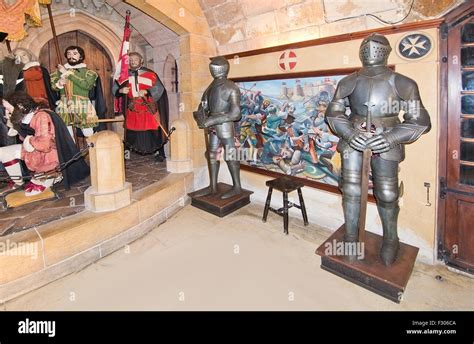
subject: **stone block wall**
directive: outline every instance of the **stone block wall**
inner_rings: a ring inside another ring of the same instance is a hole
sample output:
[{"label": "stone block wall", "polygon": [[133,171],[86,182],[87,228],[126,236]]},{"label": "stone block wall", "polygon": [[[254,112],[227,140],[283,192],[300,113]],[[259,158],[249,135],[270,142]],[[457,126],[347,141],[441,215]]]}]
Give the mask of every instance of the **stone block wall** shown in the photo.
[{"label": "stone block wall", "polygon": [[410,22],[438,17],[463,2],[462,0],[443,0],[439,1],[423,0],[416,0],[412,5],[412,0],[258,0],[199,0],[216,42],[218,53],[223,55],[301,41],[376,28],[387,25],[368,14],[373,14],[388,22],[395,22],[404,18],[411,8],[409,15],[404,22]]}]

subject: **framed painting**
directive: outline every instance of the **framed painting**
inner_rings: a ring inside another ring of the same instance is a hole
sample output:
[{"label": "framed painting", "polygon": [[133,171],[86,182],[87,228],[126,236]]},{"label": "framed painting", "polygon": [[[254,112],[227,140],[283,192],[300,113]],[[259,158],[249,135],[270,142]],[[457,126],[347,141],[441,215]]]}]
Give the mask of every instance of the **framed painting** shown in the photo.
[{"label": "framed painting", "polygon": [[305,185],[339,193],[338,187],[341,171],[341,158],[336,149],[339,138],[332,133],[325,121],[325,111],[335,92],[338,82],[345,76],[359,68],[306,73],[264,76],[232,79],[241,90],[241,119],[236,125],[236,141],[239,146],[240,158],[242,169],[275,177],[286,175],[301,179]]}]

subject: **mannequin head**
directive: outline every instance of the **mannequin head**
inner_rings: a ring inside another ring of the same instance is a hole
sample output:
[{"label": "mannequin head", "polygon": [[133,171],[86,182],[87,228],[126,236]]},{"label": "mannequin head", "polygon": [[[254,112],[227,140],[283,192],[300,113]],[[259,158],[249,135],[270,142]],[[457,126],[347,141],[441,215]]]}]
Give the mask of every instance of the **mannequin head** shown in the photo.
[{"label": "mannequin head", "polygon": [[34,101],[32,97],[25,92],[21,91],[15,91],[2,101],[6,111],[6,116],[9,117],[14,129],[18,130],[21,122],[25,116],[38,108],[38,104]]},{"label": "mannequin head", "polygon": [[85,59],[85,53],[83,49],[81,47],[77,46],[69,46],[65,51],[65,56],[69,65],[73,66],[82,63]]},{"label": "mannequin head", "polygon": [[143,66],[144,59],[142,55],[137,52],[131,52],[127,55],[129,55],[129,61],[130,69],[135,70],[136,70]]},{"label": "mannequin head", "polygon": [[13,53],[15,57],[15,60],[17,64],[26,64],[32,61],[34,61],[33,56],[29,51],[23,48],[17,48]]}]

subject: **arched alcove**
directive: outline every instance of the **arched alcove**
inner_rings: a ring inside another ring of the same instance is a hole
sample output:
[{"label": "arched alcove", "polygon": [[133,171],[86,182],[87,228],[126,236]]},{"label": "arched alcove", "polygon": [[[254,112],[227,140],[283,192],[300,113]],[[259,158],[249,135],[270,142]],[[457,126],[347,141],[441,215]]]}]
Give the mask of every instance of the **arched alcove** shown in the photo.
[{"label": "arched alcove", "polygon": [[[216,55],[216,44],[211,32],[207,21],[198,2],[174,0],[165,1],[155,0],[125,0],[126,3],[145,13],[180,36],[179,38],[179,118],[185,120],[192,132],[192,138],[188,147],[193,163],[195,178],[198,182],[204,180],[203,175],[207,175],[207,163],[204,156],[205,146],[203,131],[198,128],[193,118],[193,110],[197,109],[201,99],[202,93],[212,80],[208,69],[209,57]],[[111,5],[121,2],[118,0],[108,0]]]},{"label": "arched alcove", "polygon": [[178,88],[178,79],[177,77],[178,69],[177,65],[176,60],[171,54],[168,54],[165,61],[163,69],[163,82],[167,90],[171,93],[176,93],[179,91]]},{"label": "arched alcove", "polygon": [[[82,47],[85,52],[85,62],[88,68],[97,72],[100,78],[104,97],[107,107],[107,114],[110,115],[113,113],[113,96],[111,91],[113,79],[112,77],[113,71],[113,64],[111,57],[100,43],[92,37],[81,30],[76,30],[64,33],[58,36],[58,40],[61,53],[69,46],[76,45]],[[54,71],[59,61],[55,49],[54,40],[50,39],[41,49],[38,58],[40,63],[50,71]],[[61,57],[63,63],[66,63],[64,56]]]},{"label": "arched alcove", "polygon": [[[75,13],[73,21],[69,13],[54,13],[54,20],[56,31],[58,35],[77,30],[80,30],[84,33],[94,38],[105,50],[111,58],[113,63],[118,60],[118,56],[121,44],[121,38],[114,28],[108,26],[105,22],[101,21],[97,18],[79,11]],[[20,41],[16,47],[20,47],[25,48],[32,52],[35,56],[39,56],[41,49],[51,38],[51,27],[48,19],[43,17],[43,26],[29,30],[28,35],[24,40]]]}]

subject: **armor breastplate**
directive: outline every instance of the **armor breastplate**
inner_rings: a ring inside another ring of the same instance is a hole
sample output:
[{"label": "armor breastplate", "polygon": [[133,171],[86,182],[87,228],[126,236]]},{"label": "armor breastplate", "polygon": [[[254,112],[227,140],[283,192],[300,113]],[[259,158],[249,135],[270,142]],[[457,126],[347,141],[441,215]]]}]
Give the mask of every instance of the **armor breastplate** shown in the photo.
[{"label": "armor breastplate", "polygon": [[228,112],[230,109],[230,102],[228,101],[230,93],[232,89],[228,87],[228,79],[215,79],[209,88],[207,96],[208,106],[211,113]]},{"label": "armor breastplate", "polygon": [[401,100],[396,91],[393,79],[394,73],[386,73],[371,77],[361,74],[358,75],[357,81],[353,91],[349,98],[351,113],[349,117],[350,121],[358,124],[365,121],[367,116],[368,108],[366,104],[374,104],[371,108],[372,122],[376,127],[381,127],[385,128],[392,127],[400,122],[398,116],[400,110],[400,102]]}]

